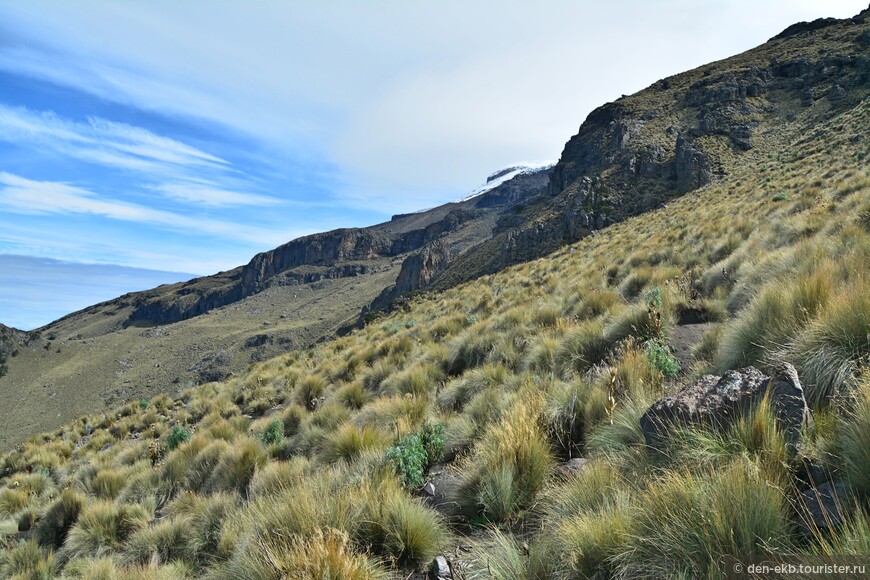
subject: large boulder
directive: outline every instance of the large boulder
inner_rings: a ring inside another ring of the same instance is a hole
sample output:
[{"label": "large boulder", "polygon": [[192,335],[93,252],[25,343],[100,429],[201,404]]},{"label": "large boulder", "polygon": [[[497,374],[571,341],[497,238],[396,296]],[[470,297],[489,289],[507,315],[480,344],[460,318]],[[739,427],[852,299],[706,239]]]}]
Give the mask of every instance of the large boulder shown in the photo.
[{"label": "large boulder", "polygon": [[804,396],[804,392],[795,369],[791,364],[785,363],[769,377],[753,367],[726,372],[721,376],[706,375],[693,384],[654,403],[639,420],[646,443],[657,448],[675,427],[694,426],[704,426],[723,431],[731,426],[735,420],[751,411],[766,395],[770,402],[777,421],[789,445],[794,447],[798,444],[803,429],[812,427],[812,415]]}]

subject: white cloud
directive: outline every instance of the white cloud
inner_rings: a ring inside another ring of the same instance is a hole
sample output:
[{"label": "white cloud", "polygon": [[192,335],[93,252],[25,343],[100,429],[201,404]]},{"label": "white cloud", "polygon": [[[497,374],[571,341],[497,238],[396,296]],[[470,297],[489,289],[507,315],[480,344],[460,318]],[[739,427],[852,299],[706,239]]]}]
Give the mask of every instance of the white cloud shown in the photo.
[{"label": "white cloud", "polygon": [[198,118],[250,135],[275,154],[309,155],[339,164],[348,182],[346,201],[371,208],[366,200],[381,198],[383,210],[409,209],[455,198],[492,171],[519,158],[556,158],[566,141],[593,107],[671,74],[751,48],[798,20],[827,16],[848,17],[866,7],[866,0],[797,0],[698,2],[692,0],[624,1],[605,3],[554,1],[545,5],[507,0],[495,1],[292,3],[265,2],[252,5],[198,2],[116,3],[94,2],[32,2],[2,6],[0,13],[19,38],[0,51],[0,69],[44,79],[146,110]]},{"label": "white cloud", "polygon": [[120,201],[103,199],[97,194],[86,189],[63,183],[32,180],[5,172],[0,173],[0,207],[10,212],[33,215],[48,214],[74,214],[99,216],[111,219],[159,226],[182,231],[193,232],[230,239],[237,239],[259,244],[264,242],[278,244],[287,239],[288,232],[263,229],[224,221],[194,217]]},{"label": "white cloud", "polygon": [[64,119],[52,112],[36,112],[23,107],[11,107],[0,104],[0,139],[17,144],[35,144],[53,149],[68,156],[91,162],[140,171],[162,170],[166,172],[175,172],[180,167],[224,167],[229,164],[222,159],[173,139],[157,135],[145,129],[94,117],[89,118],[85,124]]},{"label": "white cloud", "polygon": [[283,204],[282,200],[273,197],[255,194],[232,191],[221,189],[213,185],[192,183],[166,183],[153,187],[156,191],[169,198],[180,201],[215,207],[248,205],[257,206],[267,206]]}]

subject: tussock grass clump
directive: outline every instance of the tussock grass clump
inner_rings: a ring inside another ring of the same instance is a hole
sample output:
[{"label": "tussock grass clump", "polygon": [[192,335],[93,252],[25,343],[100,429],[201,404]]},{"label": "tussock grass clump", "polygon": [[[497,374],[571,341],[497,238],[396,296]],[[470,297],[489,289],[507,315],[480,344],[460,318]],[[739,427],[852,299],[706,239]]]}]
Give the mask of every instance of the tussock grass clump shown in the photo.
[{"label": "tussock grass clump", "polygon": [[458,375],[469,369],[482,365],[487,359],[493,348],[493,344],[497,342],[497,336],[482,322],[468,328],[451,340],[446,372],[451,375]]},{"label": "tussock grass clump", "polygon": [[395,397],[381,397],[368,404],[354,417],[353,422],[358,426],[370,425],[386,429],[393,429],[402,432],[408,432],[423,421],[428,407],[427,400],[410,397],[397,396]]},{"label": "tussock grass clump", "polygon": [[[185,530],[185,537],[182,554],[185,561],[206,565],[221,556],[220,549],[221,533],[228,518],[235,513],[238,507],[238,496],[220,493],[204,496],[189,493],[181,496],[166,508],[166,514],[176,520]],[[165,535],[172,535],[167,530]]]},{"label": "tussock grass clump", "polygon": [[587,578],[604,577],[614,577],[616,566],[614,560],[631,549],[632,531],[632,514],[631,507],[623,496],[614,501],[607,501],[595,509],[588,509],[558,521],[555,527],[550,554],[558,571],[557,577]]},{"label": "tussock grass clump", "polygon": [[390,576],[386,569],[376,560],[365,554],[354,550],[346,533],[335,530],[325,531],[319,530],[309,537],[294,536],[271,538],[257,542],[240,557],[221,569],[212,577],[230,580],[248,580],[252,578],[285,578],[295,580],[314,578],[325,580],[387,580]]},{"label": "tussock grass clump", "polygon": [[327,383],[325,379],[318,375],[309,375],[301,380],[293,394],[293,400],[302,407],[311,410],[316,408],[327,387]]},{"label": "tussock grass clump", "polygon": [[549,435],[560,455],[565,458],[578,457],[583,454],[588,433],[597,425],[606,418],[608,402],[607,392],[581,379],[576,379],[570,382],[554,381],[547,390],[545,408],[545,418]]},{"label": "tussock grass clump", "polygon": [[188,553],[188,541],[189,531],[186,522],[173,519],[162,521],[153,526],[142,529],[132,534],[126,541],[122,559],[125,564],[146,564],[150,563],[161,564],[177,559],[183,559]]},{"label": "tussock grass clump", "polygon": [[61,551],[62,556],[70,558],[81,557],[100,557],[120,550],[131,535],[147,526],[152,516],[140,505],[116,504],[108,502],[93,502],[84,507],[75,525],[71,528]]},{"label": "tussock grass clump", "polygon": [[229,452],[224,454],[208,479],[204,487],[205,491],[211,493],[222,491],[229,492],[235,492],[243,496],[247,495],[247,488],[257,469],[266,464],[267,458],[262,446],[258,441],[247,438],[236,442]]},{"label": "tussock grass clump", "polygon": [[362,545],[370,545],[379,554],[404,564],[417,564],[429,562],[445,546],[448,535],[443,521],[436,512],[427,508],[417,500],[410,498],[404,491],[394,477],[376,477],[359,491],[364,499],[362,503],[363,509],[355,535]]},{"label": "tussock grass clump", "polygon": [[522,542],[513,534],[504,532],[496,528],[491,528],[483,540],[473,542],[472,559],[476,565],[468,572],[467,578],[485,580],[530,580],[555,577],[555,562],[548,550],[547,542],[537,541],[529,545]]},{"label": "tussock grass clump", "polygon": [[50,579],[57,575],[58,564],[52,552],[44,552],[34,540],[20,542],[5,552],[3,557],[0,561],[0,573],[7,578],[19,578]]},{"label": "tussock grass clump", "polygon": [[72,490],[68,489],[63,491],[59,498],[51,505],[37,525],[35,536],[38,540],[40,545],[56,550],[60,549],[64,542],[70,529],[76,523],[85,504],[85,498]]},{"label": "tussock grass clump", "polygon": [[799,330],[804,327],[829,300],[832,288],[831,272],[825,271],[799,280],[789,285],[773,285],[762,291],[748,307],[746,312],[727,328],[722,338],[720,349],[716,359],[716,369],[719,374],[729,369],[755,365],[763,360],[766,350],[784,345],[791,341]]},{"label": "tussock grass clump", "polygon": [[781,352],[777,352],[774,356],[796,361],[809,400],[818,407],[850,385],[857,373],[870,359],[870,282],[864,279],[840,290],[812,322]]},{"label": "tussock grass clump", "polygon": [[726,555],[738,558],[765,554],[789,548],[788,504],[782,490],[769,485],[756,466],[749,462],[738,460],[723,470],[701,475],[686,473],[668,472],[658,481],[649,486],[639,499],[638,509],[633,519],[634,539],[631,550],[627,550],[616,557],[619,571],[626,576],[644,578],[672,577],[676,575],[705,577],[718,572],[719,559]]},{"label": "tussock grass clump", "polygon": [[129,470],[107,469],[101,469],[85,486],[87,492],[101,499],[113,499],[117,497],[126,485],[129,477]]},{"label": "tussock grass clump", "polygon": [[603,361],[614,344],[603,336],[603,327],[600,322],[592,321],[582,324],[574,330],[569,332],[564,338],[556,353],[555,363],[562,377],[567,379],[573,374],[583,374],[593,366]]},{"label": "tussock grass clump", "polygon": [[319,456],[324,462],[331,463],[341,460],[352,461],[365,451],[373,449],[385,449],[391,441],[391,435],[377,427],[366,425],[359,427],[351,423],[346,423],[324,439]]},{"label": "tussock grass clump", "polygon": [[12,517],[27,507],[30,497],[30,493],[24,489],[15,489],[5,488],[0,493],[0,517]]},{"label": "tussock grass clump", "polygon": [[263,469],[258,470],[251,482],[250,489],[251,497],[255,498],[261,496],[279,493],[297,479],[308,473],[312,466],[311,462],[306,457],[292,457],[289,461],[275,461],[268,463]]},{"label": "tussock grass clump", "polygon": [[446,410],[451,409],[460,410],[471,399],[488,388],[503,385],[507,377],[507,369],[501,364],[486,364],[481,367],[467,371],[461,376],[449,382],[437,397],[438,406]]},{"label": "tussock grass clump", "polygon": [[553,464],[553,457],[541,422],[542,402],[533,400],[515,404],[499,423],[490,425],[463,466],[462,482],[458,490],[456,500],[464,509],[480,513],[493,521],[502,521],[517,515],[520,510],[529,506],[540,490]]},{"label": "tussock grass clump", "polygon": [[384,395],[409,395],[426,398],[433,394],[438,386],[444,378],[444,372],[435,365],[428,363],[416,363],[401,371],[395,373],[382,382],[379,392]]},{"label": "tussock grass clump", "polygon": [[846,474],[853,490],[862,498],[870,498],[870,381],[865,377],[855,391],[856,403],[844,422],[839,445]]}]

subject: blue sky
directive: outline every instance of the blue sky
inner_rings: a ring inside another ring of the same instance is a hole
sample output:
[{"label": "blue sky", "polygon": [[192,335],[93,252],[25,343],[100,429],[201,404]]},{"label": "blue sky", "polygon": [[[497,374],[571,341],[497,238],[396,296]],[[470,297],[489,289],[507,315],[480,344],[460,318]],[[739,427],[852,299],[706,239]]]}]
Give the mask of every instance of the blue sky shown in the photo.
[{"label": "blue sky", "polygon": [[236,267],[254,256],[298,236],[339,227],[371,225],[398,213],[429,207],[461,197],[496,169],[524,160],[557,159],[566,141],[593,107],[644,87],[662,77],[754,47],[795,21],[827,16],[848,17],[866,7],[866,1],[691,2],[687,0],[599,2],[340,2],[235,2],[194,0],[186,2],[0,1],[0,322],[28,330],[67,313],[126,292]]}]

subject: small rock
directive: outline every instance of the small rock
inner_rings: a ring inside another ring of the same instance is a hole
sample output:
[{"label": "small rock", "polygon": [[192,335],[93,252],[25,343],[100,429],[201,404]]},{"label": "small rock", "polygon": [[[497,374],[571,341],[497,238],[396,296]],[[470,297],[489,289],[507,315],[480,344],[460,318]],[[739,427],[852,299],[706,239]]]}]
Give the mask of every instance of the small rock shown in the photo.
[{"label": "small rock", "polygon": [[422,491],[428,496],[433,498],[436,494],[436,490],[435,486],[433,482],[428,482],[423,486]]},{"label": "small rock", "polygon": [[429,576],[430,580],[448,580],[453,578],[449,563],[443,555],[438,555],[433,561],[430,567]]},{"label": "small rock", "polygon": [[838,527],[843,521],[842,508],[848,503],[846,486],[841,482],[832,482],[828,481],[816,487],[801,492],[798,508],[801,517],[798,525],[801,533],[808,537],[813,537],[820,531],[826,531]]},{"label": "small rock", "polygon": [[589,460],[582,458],[572,458],[556,468],[555,473],[558,476],[568,479],[578,476],[587,467]]}]

